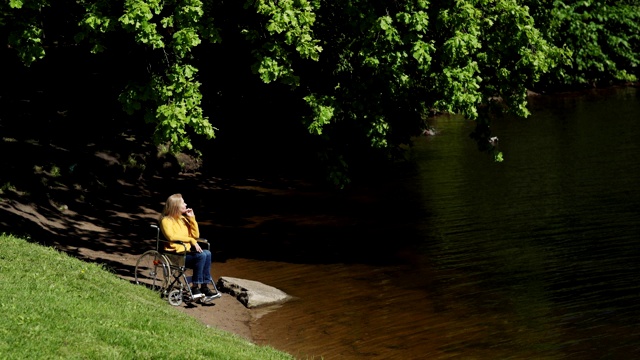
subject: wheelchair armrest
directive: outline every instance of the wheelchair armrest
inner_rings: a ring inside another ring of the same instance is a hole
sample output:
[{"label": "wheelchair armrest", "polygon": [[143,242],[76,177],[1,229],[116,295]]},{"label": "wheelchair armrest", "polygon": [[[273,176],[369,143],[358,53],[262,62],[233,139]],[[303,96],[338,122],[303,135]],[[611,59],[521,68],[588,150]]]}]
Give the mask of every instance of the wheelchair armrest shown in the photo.
[{"label": "wheelchair armrest", "polygon": [[210,244],[207,239],[201,238],[197,238],[199,239],[196,239],[199,244],[203,249],[210,250]]}]

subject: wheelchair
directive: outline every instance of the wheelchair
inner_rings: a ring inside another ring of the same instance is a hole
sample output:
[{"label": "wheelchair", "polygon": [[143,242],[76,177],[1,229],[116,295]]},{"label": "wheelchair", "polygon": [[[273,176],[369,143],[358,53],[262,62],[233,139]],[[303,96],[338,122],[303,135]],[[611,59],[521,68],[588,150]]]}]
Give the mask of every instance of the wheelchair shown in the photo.
[{"label": "wheelchair", "polygon": [[[185,244],[181,242],[170,242],[160,238],[160,228],[156,225],[151,225],[156,231],[156,249],[147,251],[140,256],[136,263],[135,270],[135,284],[143,285],[156,292],[160,293],[161,297],[166,298],[171,305],[178,306],[184,303],[188,304],[203,298],[194,299],[190,286],[191,276],[187,276],[186,257],[187,253]],[[164,247],[170,243],[179,244],[185,249],[181,252],[166,251]],[[210,280],[217,295],[204,303],[208,303],[217,298],[221,297],[221,293],[217,288],[215,282]],[[204,249],[209,249],[210,245],[206,239],[198,239],[199,246]]]}]

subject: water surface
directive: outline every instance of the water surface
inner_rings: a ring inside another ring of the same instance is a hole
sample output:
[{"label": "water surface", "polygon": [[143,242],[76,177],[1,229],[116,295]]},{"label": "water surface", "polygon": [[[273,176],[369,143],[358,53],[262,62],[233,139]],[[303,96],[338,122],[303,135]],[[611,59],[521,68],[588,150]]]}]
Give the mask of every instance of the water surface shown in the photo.
[{"label": "water surface", "polygon": [[[532,116],[527,119],[496,119],[493,128],[506,159],[502,164],[492,163],[487,155],[478,152],[469,137],[474,125],[454,116],[433,120],[439,135],[417,139],[413,153],[417,169],[394,180],[345,195],[338,208],[320,207],[315,213],[286,214],[290,222],[326,224],[318,227],[312,241],[293,230],[283,235],[273,254],[262,254],[268,261],[229,259],[221,268],[277,287],[298,298],[271,311],[262,312],[252,325],[257,342],[279,348],[302,358],[361,359],[640,359],[640,214],[640,126],[640,96],[636,88],[628,88],[570,96],[531,99]],[[282,256],[282,249],[296,247],[302,256]]]}]

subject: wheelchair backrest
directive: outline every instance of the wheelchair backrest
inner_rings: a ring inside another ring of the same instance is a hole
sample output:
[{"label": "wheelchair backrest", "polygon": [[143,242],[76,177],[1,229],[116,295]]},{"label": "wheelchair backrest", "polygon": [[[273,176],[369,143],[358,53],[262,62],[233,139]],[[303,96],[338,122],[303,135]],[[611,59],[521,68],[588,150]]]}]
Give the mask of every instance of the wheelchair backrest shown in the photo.
[{"label": "wheelchair backrest", "polygon": [[158,225],[153,224],[150,226],[156,230],[156,250],[164,255],[169,261],[172,266],[177,266],[184,267],[186,260],[186,251],[179,253],[172,251],[167,251],[166,249],[171,242],[165,239],[163,235],[161,235],[161,231]]}]

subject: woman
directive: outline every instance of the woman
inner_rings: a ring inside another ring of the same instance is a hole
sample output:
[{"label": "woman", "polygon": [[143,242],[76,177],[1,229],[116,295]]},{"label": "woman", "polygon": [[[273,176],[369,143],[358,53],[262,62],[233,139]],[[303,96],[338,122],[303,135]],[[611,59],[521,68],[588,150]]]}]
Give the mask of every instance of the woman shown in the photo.
[{"label": "woman", "polygon": [[[197,239],[200,235],[194,212],[191,208],[188,208],[181,194],[173,194],[167,200],[162,214],[160,217],[160,227],[165,238],[170,241],[165,250],[181,253],[186,249],[186,266],[193,269],[192,284],[192,293],[194,300],[205,296],[205,302],[209,301],[220,296],[214,292],[206,285],[212,282],[210,271],[212,258],[210,250],[203,250],[198,243]],[[172,242],[181,241],[185,246]]]}]

